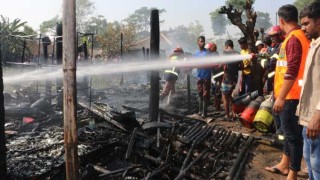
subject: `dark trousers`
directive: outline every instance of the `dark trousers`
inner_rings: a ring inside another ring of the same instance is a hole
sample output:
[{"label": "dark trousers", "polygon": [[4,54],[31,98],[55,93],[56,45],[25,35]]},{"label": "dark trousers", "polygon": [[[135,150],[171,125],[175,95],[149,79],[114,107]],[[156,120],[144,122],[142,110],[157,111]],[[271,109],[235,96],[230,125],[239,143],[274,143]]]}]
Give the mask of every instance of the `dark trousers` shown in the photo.
[{"label": "dark trousers", "polygon": [[243,75],[242,78],[242,89],[240,93],[240,95],[247,94],[245,93],[252,92],[253,90],[253,80],[251,74],[247,75]]},{"label": "dark trousers", "polygon": [[197,87],[198,91],[199,99],[204,100],[202,99],[210,100],[210,95],[211,83],[211,79],[198,79],[197,83]]},{"label": "dark trousers", "polygon": [[286,100],[285,103],[283,111],[280,114],[281,125],[283,129],[283,132],[285,137],[283,151],[284,154],[290,157],[290,163],[289,168],[294,171],[300,171],[301,161],[303,153],[303,142],[302,131],[302,127],[298,122],[299,117],[295,115],[296,109],[299,102],[299,100]]},{"label": "dark trousers", "polygon": [[282,123],[281,122],[280,115],[273,113],[273,118],[276,129],[276,134],[283,134],[283,125],[281,125]]}]

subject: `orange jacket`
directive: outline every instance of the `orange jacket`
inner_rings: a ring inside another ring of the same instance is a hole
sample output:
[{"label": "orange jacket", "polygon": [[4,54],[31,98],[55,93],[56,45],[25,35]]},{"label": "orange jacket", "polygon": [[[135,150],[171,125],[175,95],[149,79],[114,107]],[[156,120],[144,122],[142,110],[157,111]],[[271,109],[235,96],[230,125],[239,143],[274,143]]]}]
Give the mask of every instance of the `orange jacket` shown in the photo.
[{"label": "orange jacket", "polygon": [[280,93],[284,80],[284,76],[287,71],[287,64],[286,47],[287,43],[291,36],[295,36],[300,42],[302,46],[302,54],[301,61],[297,78],[296,78],[292,87],[286,97],[286,99],[299,99],[300,97],[301,85],[299,85],[299,81],[301,81],[303,77],[303,73],[306,59],[309,47],[310,42],[305,35],[301,29],[296,29],[298,30],[293,30],[286,38],[282,44],[281,47],[279,55],[279,59],[277,61],[275,73],[274,84],[274,95],[276,99]]}]

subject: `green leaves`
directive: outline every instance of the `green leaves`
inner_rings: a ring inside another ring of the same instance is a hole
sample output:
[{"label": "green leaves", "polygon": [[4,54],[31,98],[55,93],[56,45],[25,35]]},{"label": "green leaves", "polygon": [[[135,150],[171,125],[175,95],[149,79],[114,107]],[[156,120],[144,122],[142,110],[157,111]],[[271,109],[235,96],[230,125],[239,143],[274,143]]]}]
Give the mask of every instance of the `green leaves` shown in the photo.
[{"label": "green leaves", "polygon": [[45,33],[49,32],[50,33],[55,34],[55,31],[57,23],[62,21],[61,18],[60,19],[58,15],[49,20],[45,21],[40,24],[40,31],[41,33]]},{"label": "green leaves", "polygon": [[[20,61],[22,52],[22,47],[24,39],[15,37],[16,36],[22,36],[26,35],[35,34],[35,32],[31,27],[26,25],[28,23],[22,21],[18,18],[11,21],[7,18],[1,15],[0,24],[0,28],[1,34],[0,38],[1,46],[2,60],[7,61]],[[26,49],[25,55],[27,55],[31,53],[30,49]]]},{"label": "green leaves", "polygon": [[299,12],[306,6],[310,4],[315,1],[317,0],[294,0],[296,1],[292,4],[298,9],[298,13]]}]

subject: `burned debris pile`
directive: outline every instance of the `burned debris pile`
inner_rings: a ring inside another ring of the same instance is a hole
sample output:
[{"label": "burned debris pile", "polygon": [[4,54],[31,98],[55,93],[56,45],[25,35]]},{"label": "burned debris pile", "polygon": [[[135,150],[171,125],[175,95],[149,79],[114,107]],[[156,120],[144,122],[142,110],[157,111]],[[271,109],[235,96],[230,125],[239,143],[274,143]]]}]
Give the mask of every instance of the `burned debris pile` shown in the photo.
[{"label": "burned debris pile", "polygon": [[[244,171],[245,165],[250,153],[250,149],[253,139],[246,137],[239,133],[235,133],[225,129],[218,125],[211,126],[200,120],[190,118],[183,115],[187,108],[185,103],[174,111],[160,109],[158,122],[152,122],[148,120],[148,100],[140,97],[139,90],[129,92],[139,95],[126,98],[119,91],[115,90],[111,92],[110,89],[99,93],[99,97],[109,97],[98,102],[87,103],[79,102],[77,111],[78,127],[78,150],[80,161],[80,173],[82,179],[221,179],[239,177]],[[63,115],[60,110],[61,105],[58,100],[51,105],[46,103],[46,99],[40,98],[25,106],[7,106],[6,122],[7,138],[7,155],[9,179],[41,179],[45,178],[56,179],[65,179],[64,154]],[[176,103],[181,98],[178,94],[171,103]]]},{"label": "burned debris pile", "polygon": [[[81,174],[83,179],[207,179],[215,179],[239,176],[243,171],[243,165],[250,152],[250,145],[253,139],[232,132],[218,126],[210,126],[203,122],[161,110],[159,122],[152,122],[144,121],[137,125],[132,112],[114,114],[115,108],[109,107],[105,104],[98,103],[92,107],[99,106],[101,114],[108,114],[109,121],[100,116],[94,115],[90,109],[78,110],[80,116],[84,119],[86,114],[88,118],[87,125],[78,128],[78,149],[81,165]],[[53,127],[41,128],[33,132],[25,132],[8,136],[7,152],[9,177],[13,179],[20,178],[24,179],[49,177],[53,179],[64,179],[64,158],[63,131],[62,127]],[[123,117],[129,117],[130,126],[124,126],[119,119],[127,119]],[[118,126],[111,121],[118,121]]]},{"label": "burned debris pile", "polygon": [[159,122],[147,122],[143,124],[141,128],[136,128],[131,132],[130,140],[123,157],[130,165],[116,170],[105,172],[100,171],[99,177],[105,179],[179,179],[220,179],[231,178],[239,176],[243,173],[243,168],[241,168],[248,157],[253,138],[245,138],[240,134],[236,134],[217,126],[209,126],[202,122],[185,118],[179,119],[174,115],[162,111]]}]

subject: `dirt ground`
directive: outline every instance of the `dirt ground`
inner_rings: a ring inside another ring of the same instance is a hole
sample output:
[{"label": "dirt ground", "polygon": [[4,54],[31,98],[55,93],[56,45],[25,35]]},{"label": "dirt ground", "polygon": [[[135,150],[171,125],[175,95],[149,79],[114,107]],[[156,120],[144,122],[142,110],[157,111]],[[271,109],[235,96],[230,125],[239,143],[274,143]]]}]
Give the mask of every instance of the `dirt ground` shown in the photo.
[{"label": "dirt ground", "polygon": [[[248,163],[245,170],[245,174],[243,175],[243,179],[248,180],[285,180],[286,176],[269,172],[263,169],[267,166],[272,166],[276,164],[280,161],[282,153],[282,144],[271,141],[274,140],[274,134],[270,133],[264,134],[254,129],[250,129],[243,126],[239,120],[231,121],[226,121],[221,118],[224,116],[224,111],[218,111],[214,110],[209,106],[209,113],[208,118],[204,119],[197,115],[191,115],[190,117],[196,118],[205,121],[210,122],[209,125],[220,125],[226,129],[231,130],[235,132],[239,132],[245,135],[252,135],[259,138],[262,138],[262,140],[258,140],[253,144],[252,149],[252,153],[251,157],[247,163]],[[298,174],[298,180],[308,180],[308,175],[301,171]],[[302,160],[301,170],[306,167],[304,160]]]}]

